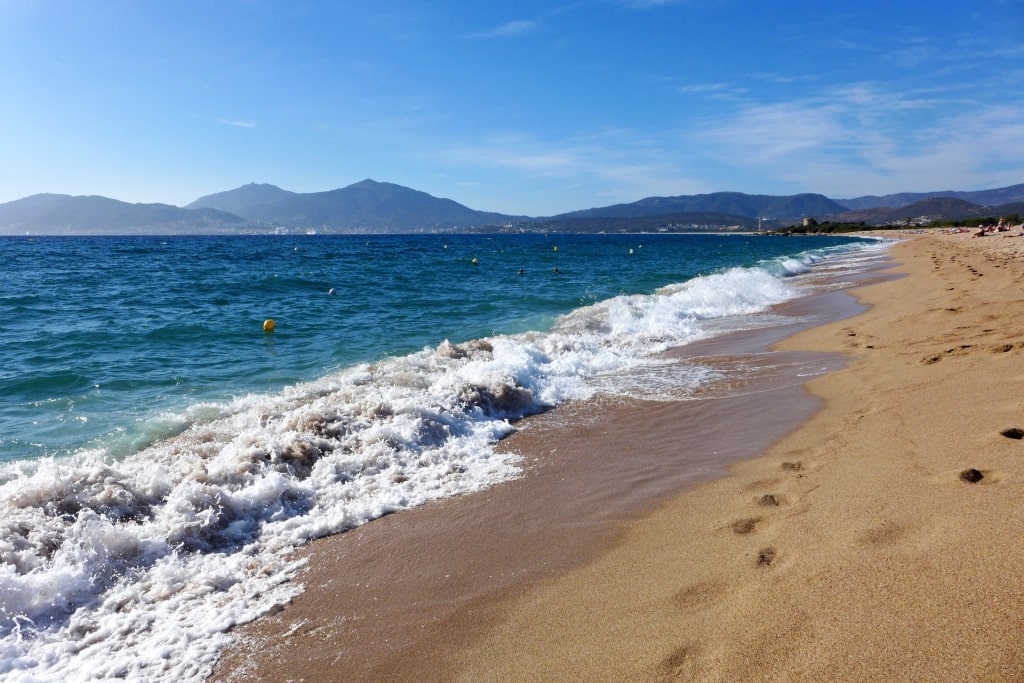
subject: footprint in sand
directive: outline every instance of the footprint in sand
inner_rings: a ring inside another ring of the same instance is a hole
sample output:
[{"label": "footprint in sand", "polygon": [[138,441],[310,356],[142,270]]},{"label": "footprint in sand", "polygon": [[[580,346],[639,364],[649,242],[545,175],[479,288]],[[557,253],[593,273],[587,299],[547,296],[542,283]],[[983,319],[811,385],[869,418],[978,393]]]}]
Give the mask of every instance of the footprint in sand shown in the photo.
[{"label": "footprint in sand", "polygon": [[1024,343],[1018,342],[1014,343],[1009,343],[997,345],[992,347],[990,351],[997,353],[1004,353],[1016,350],[1024,347]]},{"label": "footprint in sand", "polygon": [[671,653],[661,660],[658,666],[658,670],[662,677],[669,679],[675,679],[690,678],[691,674],[695,673],[694,669],[695,665],[695,653],[694,648],[684,645],[674,649]]},{"label": "footprint in sand", "polygon": [[860,542],[870,545],[886,545],[898,543],[902,539],[906,537],[909,529],[889,519],[874,527],[866,530],[859,535]]},{"label": "footprint in sand", "polygon": [[754,517],[737,520],[731,524],[731,529],[736,533],[742,535],[753,533],[756,529],[757,525],[761,522],[761,517]]},{"label": "footprint in sand", "polygon": [[754,492],[759,491],[776,486],[779,483],[779,479],[775,478],[763,479],[754,481],[748,484],[744,485],[743,490],[749,492]]},{"label": "footprint in sand", "polygon": [[972,348],[972,345],[961,345],[956,348],[952,348],[940,353],[927,356],[921,359],[921,364],[934,364],[946,357],[963,355],[969,353]]},{"label": "footprint in sand", "polygon": [[771,547],[766,547],[759,551],[757,559],[757,565],[760,567],[768,567],[774,562],[777,556],[777,551]]},{"label": "footprint in sand", "polygon": [[716,603],[727,593],[727,585],[723,583],[705,582],[700,582],[681,589],[672,598],[673,603],[680,611],[695,611]]}]

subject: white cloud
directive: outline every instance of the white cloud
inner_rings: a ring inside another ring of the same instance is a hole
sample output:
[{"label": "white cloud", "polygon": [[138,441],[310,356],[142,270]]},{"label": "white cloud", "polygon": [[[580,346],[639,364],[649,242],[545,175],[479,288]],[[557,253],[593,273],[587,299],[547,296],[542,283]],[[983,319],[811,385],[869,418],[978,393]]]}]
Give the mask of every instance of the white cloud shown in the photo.
[{"label": "white cloud", "polygon": [[686,93],[718,93],[727,91],[731,89],[728,83],[708,83],[704,84],[695,84],[684,86],[680,86],[679,91]]},{"label": "white cloud", "polygon": [[818,97],[770,104],[749,104],[697,130],[690,141],[706,155],[745,174],[769,176],[801,191],[814,191],[836,196],[944,189],[978,189],[1018,183],[1024,179],[1024,106],[975,104],[968,111],[948,104],[949,93],[894,93],[861,83],[831,90]]},{"label": "white cloud", "polygon": [[259,125],[255,121],[241,120],[232,120],[222,119],[220,123],[231,126],[235,127],[246,128],[255,128]]},{"label": "white cloud", "polygon": [[539,23],[535,21],[525,20],[517,20],[508,22],[486,31],[476,33],[471,35],[472,38],[486,39],[512,37],[532,32],[538,28]]},{"label": "white cloud", "polygon": [[745,107],[728,120],[717,123],[705,129],[700,135],[701,142],[707,142],[723,156],[751,160],[765,164],[771,164],[789,160],[800,154],[836,144],[845,138],[844,128],[839,120],[839,109],[834,105],[809,106],[804,104],[791,102],[767,105],[750,105]]},{"label": "white cloud", "polygon": [[[460,140],[423,155],[428,166],[444,168],[454,182],[473,189],[475,205],[494,208],[502,202],[520,205],[504,208],[507,212],[549,213],[636,200],[641,198],[729,190],[774,194],[817,192],[838,198],[906,191],[973,190],[1004,186],[1024,182],[1024,105],[971,102],[952,89],[895,90],[872,83],[853,83],[778,102],[753,102],[750,97],[718,107],[716,113],[694,123],[681,111],[679,128],[642,130],[626,127],[579,132],[563,138],[545,137],[531,130],[486,136],[474,141]],[[730,89],[727,82],[689,85],[689,93],[710,95]]]},{"label": "white cloud", "polygon": [[476,145],[462,145],[439,152],[432,160],[450,168],[453,176],[477,177],[484,174],[511,174],[509,183],[521,191],[521,185],[534,186],[533,197],[551,207],[550,214],[571,210],[599,203],[608,204],[634,201],[651,195],[672,195],[712,191],[706,180],[700,180],[680,170],[678,161],[660,141],[627,129],[609,129],[567,140],[544,141],[522,134],[495,137]]},{"label": "white cloud", "polygon": [[503,168],[536,175],[561,174],[575,172],[581,164],[576,151],[571,149],[547,149],[535,144],[520,136],[503,136],[484,141],[475,145],[460,145],[445,150],[438,155],[446,165],[469,167],[478,166]]}]

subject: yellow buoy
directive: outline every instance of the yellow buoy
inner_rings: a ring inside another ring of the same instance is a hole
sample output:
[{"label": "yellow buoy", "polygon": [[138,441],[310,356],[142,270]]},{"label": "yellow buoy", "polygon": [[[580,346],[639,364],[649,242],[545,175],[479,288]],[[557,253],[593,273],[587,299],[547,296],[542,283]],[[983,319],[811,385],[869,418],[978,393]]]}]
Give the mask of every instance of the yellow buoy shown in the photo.
[{"label": "yellow buoy", "polygon": [[266,319],[263,324],[263,330],[266,332],[270,332],[274,331],[275,327],[275,323],[273,319]]},{"label": "yellow buoy", "polygon": [[558,251],[558,247],[557,245],[553,247],[553,251]]}]

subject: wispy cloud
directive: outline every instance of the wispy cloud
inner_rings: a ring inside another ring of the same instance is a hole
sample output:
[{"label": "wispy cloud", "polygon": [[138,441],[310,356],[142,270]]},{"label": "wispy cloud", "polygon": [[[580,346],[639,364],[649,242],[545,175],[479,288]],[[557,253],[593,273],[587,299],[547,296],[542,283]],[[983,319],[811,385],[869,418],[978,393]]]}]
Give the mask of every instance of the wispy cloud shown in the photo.
[{"label": "wispy cloud", "polygon": [[840,110],[833,105],[810,105],[803,103],[788,102],[768,105],[751,105],[743,108],[727,120],[718,122],[702,131],[701,138],[728,155],[739,155],[743,158],[764,163],[774,163],[782,159],[789,159],[800,152],[833,145],[844,138],[844,128],[840,120]]},{"label": "wispy cloud", "polygon": [[680,92],[693,93],[718,93],[730,90],[729,84],[725,83],[706,83],[704,84],[693,84],[679,87]]},{"label": "wispy cloud", "polygon": [[718,6],[733,0],[617,0],[618,4],[629,9],[637,9],[642,10],[673,5],[704,6]]},{"label": "wispy cloud", "polygon": [[633,201],[646,196],[704,192],[712,189],[706,181],[681,170],[675,157],[660,140],[628,129],[610,129],[568,139],[543,141],[526,134],[513,134],[491,138],[476,145],[465,145],[448,148],[436,154],[434,160],[454,169],[455,174],[498,172],[512,172],[520,179],[516,182],[536,182],[546,191],[556,192],[583,189],[579,194],[610,203]]},{"label": "wispy cloud", "polygon": [[723,82],[705,83],[683,85],[678,87],[677,91],[685,95],[691,95],[708,97],[716,99],[735,99],[744,97],[748,93],[748,89]]},{"label": "wispy cloud", "polygon": [[222,119],[219,123],[230,126],[244,128],[249,128],[249,129],[258,127],[258,123],[254,121],[242,120],[234,120]]},{"label": "wispy cloud", "polygon": [[523,136],[509,135],[492,138],[473,145],[460,145],[445,149],[437,155],[445,164],[465,167],[484,166],[503,168],[533,175],[544,175],[574,173],[583,165],[578,150],[569,147],[555,148],[539,145]]},{"label": "wispy cloud", "polygon": [[477,39],[489,39],[513,37],[534,32],[539,26],[539,22],[530,20],[518,20],[508,22],[488,30],[472,34],[470,37]]},{"label": "wispy cloud", "polygon": [[[816,78],[787,98],[778,90],[770,91],[773,100],[756,88],[740,93],[734,83],[713,80],[684,84],[665,79],[679,92],[722,102],[721,107],[694,107],[704,118],[682,106],[675,128],[660,121],[645,129],[628,127],[584,130],[559,138],[530,129],[457,141],[435,149],[429,156],[430,165],[444,167],[453,178],[494,186],[504,183],[525,186],[538,203],[561,210],[631,201],[647,196],[688,194],[729,189],[784,194],[808,191],[839,197],[941,189],[970,190],[1021,183],[1019,159],[1024,158],[1024,104],[988,98],[968,84],[928,82],[926,87],[912,89],[870,80],[816,88]],[[760,74],[765,81],[780,78],[773,74]]]},{"label": "wispy cloud", "polygon": [[863,84],[833,89],[817,97],[778,103],[749,104],[696,130],[690,140],[706,156],[745,172],[768,174],[797,187],[841,196],[846,192],[875,193],[929,189],[976,189],[980,177],[997,185],[1021,182],[1017,176],[1018,159],[1024,156],[1024,105],[977,105],[968,113],[947,106],[932,93],[898,93]]},{"label": "wispy cloud", "polygon": [[786,74],[770,72],[758,72],[750,75],[754,78],[764,82],[776,84],[788,84],[812,81],[814,77],[807,75],[802,75]]}]

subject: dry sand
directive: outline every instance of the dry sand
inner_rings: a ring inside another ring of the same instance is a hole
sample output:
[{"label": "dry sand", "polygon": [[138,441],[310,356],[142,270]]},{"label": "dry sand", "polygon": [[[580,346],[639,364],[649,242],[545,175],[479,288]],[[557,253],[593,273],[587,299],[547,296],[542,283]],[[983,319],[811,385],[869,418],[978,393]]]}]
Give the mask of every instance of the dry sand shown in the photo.
[{"label": "dry sand", "polygon": [[[769,377],[759,392],[726,400],[608,408],[597,421],[555,411],[520,432],[517,451],[536,454],[536,474],[490,491],[388,517],[350,533],[312,544],[307,592],[281,612],[240,630],[242,642],[222,659],[215,680],[716,681],[1024,681],[1024,327],[1024,238],[919,235],[892,248],[902,278],[860,288],[854,294],[872,308],[859,316],[800,332],[779,345],[787,353],[822,351],[848,355],[849,365],[808,384],[824,406],[815,413],[799,387]],[[731,474],[668,496],[689,482],[672,474],[688,466],[707,477],[714,468],[693,459],[699,450],[735,460]],[[632,450],[661,454],[643,466],[609,456],[582,476],[570,450],[589,444],[608,456]],[[526,495],[546,513],[529,515],[518,502]],[[565,500],[569,489],[587,492],[578,509]],[[794,419],[804,424],[783,437]]]}]

